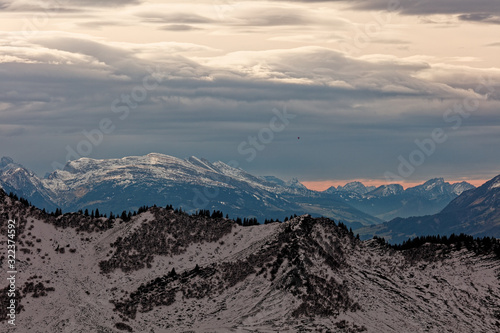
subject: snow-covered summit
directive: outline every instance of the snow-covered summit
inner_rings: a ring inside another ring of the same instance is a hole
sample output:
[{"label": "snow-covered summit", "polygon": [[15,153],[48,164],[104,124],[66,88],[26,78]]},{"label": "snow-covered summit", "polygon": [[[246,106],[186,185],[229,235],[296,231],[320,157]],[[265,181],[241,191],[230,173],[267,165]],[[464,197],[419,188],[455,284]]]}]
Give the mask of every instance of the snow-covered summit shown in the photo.
[{"label": "snow-covered summit", "polygon": [[362,183],[358,181],[353,181],[355,182],[350,182],[343,186],[338,186],[337,189],[339,191],[350,192],[354,192],[363,195],[375,189],[373,186],[367,187]]},{"label": "snow-covered summit", "polygon": [[402,185],[398,184],[391,184],[387,185],[382,185],[367,194],[368,197],[374,197],[372,196],[381,197],[386,197],[391,196],[398,195],[404,192],[404,189]]},{"label": "snow-covered summit", "polygon": [[426,181],[423,185],[423,186],[427,192],[433,189],[438,186],[445,184],[444,178],[436,178]]},{"label": "snow-covered summit", "polygon": [[[24,168],[24,166],[20,164],[15,162],[12,158],[8,157],[2,157],[0,160],[0,172],[18,172],[23,169],[29,174],[34,174],[28,170]],[[10,170],[15,170],[13,171]]]},{"label": "snow-covered summit", "polygon": [[286,186],[296,189],[307,190],[307,188],[301,183],[300,182],[297,178],[293,178],[290,180],[285,182]]},{"label": "snow-covered summit", "polygon": [[2,157],[0,160],[0,168],[2,168],[2,169],[10,165],[10,164],[14,164],[14,162],[12,158],[8,157]]},{"label": "snow-covered summit", "polygon": [[[261,219],[270,218],[283,218],[291,213],[304,213],[308,211],[294,198],[299,195],[313,197],[318,194],[309,190],[296,179],[285,181],[277,178],[261,177],[253,175],[241,169],[219,161],[212,163],[206,159],[193,156],[184,159],[157,153],[151,153],[143,156],[131,156],[113,159],[103,159],[81,158],[67,163],[62,170],[56,170],[41,180],[33,173],[30,182],[36,183],[36,189],[30,193],[41,192],[56,207],[62,207],[64,211],[91,208],[98,208],[104,211],[136,210],[143,205],[160,204],[170,204],[191,211],[199,209],[221,210],[234,216],[257,216]],[[362,223],[376,224],[377,220],[361,212],[354,212],[353,208],[334,203],[322,203],[329,208],[319,207],[319,213],[335,218],[342,216],[353,218],[358,215]],[[21,182],[3,170],[4,180],[3,184]],[[14,166],[11,159],[5,158],[2,162],[10,168]],[[48,207],[44,200],[43,207]],[[342,214],[336,215],[340,209]],[[352,210],[348,214],[344,210]],[[30,178],[26,176],[18,179]]]},{"label": "snow-covered summit", "polygon": [[464,192],[475,188],[476,187],[467,182],[463,181],[464,182],[455,183],[451,185],[452,187],[452,192],[458,196],[462,194]]},{"label": "snow-covered summit", "polygon": [[407,191],[426,197],[433,200],[440,197],[444,196],[457,196],[467,190],[475,188],[474,186],[466,182],[463,182],[451,184],[449,182],[445,182],[443,178],[435,178],[428,181],[423,184],[407,189]]}]

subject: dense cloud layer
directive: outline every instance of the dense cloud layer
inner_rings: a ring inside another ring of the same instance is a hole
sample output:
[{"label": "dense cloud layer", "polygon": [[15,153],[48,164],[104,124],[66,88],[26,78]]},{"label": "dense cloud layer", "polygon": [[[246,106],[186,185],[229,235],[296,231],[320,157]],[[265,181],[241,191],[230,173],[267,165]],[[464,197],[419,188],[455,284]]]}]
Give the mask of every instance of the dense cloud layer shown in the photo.
[{"label": "dense cloud layer", "polygon": [[101,7],[117,7],[140,4],[143,1],[135,0],[88,0],[84,1],[80,0],[50,0],[46,1],[34,0],[15,0],[11,1],[0,1],[0,9],[8,11],[33,11],[56,10],[62,10],[62,11],[73,8],[90,7],[98,8]]},{"label": "dense cloud layer", "polygon": [[[380,11],[397,12],[406,15],[424,15],[447,14],[457,14],[459,19],[467,21],[473,21],[499,24],[500,20],[500,7],[497,0],[476,0],[474,1],[466,0],[375,0],[296,0],[294,1],[316,4],[336,2],[348,4],[350,8],[357,10],[370,11]],[[283,2],[289,2],[288,0]]]},{"label": "dense cloud layer", "polygon": [[[0,51],[4,58],[0,66],[2,72],[1,91],[2,111],[0,116],[1,134],[13,148],[33,136],[40,137],[31,150],[46,169],[51,159],[63,162],[67,143],[76,149],[78,142],[86,138],[81,131],[93,131],[104,117],[111,119],[117,128],[93,149],[92,156],[125,155],[159,151],[180,156],[194,154],[228,160],[238,160],[242,166],[259,169],[271,165],[290,176],[308,168],[326,175],[331,171],[323,166],[331,164],[335,173],[348,175],[349,165],[370,161],[370,178],[383,174],[386,168],[397,165],[398,154],[414,150],[413,140],[427,137],[435,127],[450,127],[456,123],[445,123],[443,116],[448,108],[467,99],[475,101],[481,105],[472,119],[464,119],[464,131],[449,134],[457,138],[446,147],[454,151],[472,136],[480,141],[489,139],[488,130],[500,123],[495,111],[499,107],[498,96],[479,86],[481,77],[493,76],[494,82],[499,82],[500,72],[486,72],[474,68],[434,65],[418,59],[400,59],[392,57],[373,57],[351,58],[333,50],[316,47],[305,47],[296,49],[230,53],[219,57],[187,57],[182,54],[206,50],[203,46],[178,43],[143,44],[106,43],[87,36],[49,33],[28,40],[9,34],[2,35]],[[284,131],[275,134],[275,138],[249,163],[250,153],[241,154],[240,144],[266,127],[273,116],[272,108],[281,108],[285,105],[295,117]],[[134,102],[127,119],[119,120],[123,113],[113,111],[113,102],[121,96],[143,91],[143,80],[152,70],[162,83]],[[450,154],[440,164],[455,158]],[[463,159],[465,154],[457,154],[455,159]],[[433,159],[443,159],[441,154]]]},{"label": "dense cloud layer", "polygon": [[[81,151],[80,156],[103,158],[146,154],[153,151],[184,157],[195,155],[213,160],[235,161],[244,168],[257,173],[300,178],[305,180],[368,178],[383,178],[387,171],[397,175],[401,163],[424,153],[424,159],[407,178],[490,176],[497,173],[498,155],[490,152],[499,144],[500,66],[482,66],[477,54],[443,54],[439,42],[433,50],[421,48],[418,36],[408,36],[403,24],[425,25],[437,19],[426,14],[449,14],[453,16],[452,28],[459,29],[473,20],[475,26],[496,26],[497,10],[492,1],[436,1],[402,2],[399,11],[404,15],[423,15],[418,20],[392,21],[359,45],[357,33],[366,31],[371,18],[364,23],[341,15],[344,7],[365,11],[385,9],[388,1],[372,1],[302,2],[201,2],[193,6],[177,3],[121,1],[126,7],[115,15],[109,15],[111,3],[64,1],[64,8],[46,22],[37,21],[39,30],[0,32],[0,121],[1,155],[9,155],[41,173],[52,170],[55,161],[60,164],[75,157],[67,151]],[[32,1],[0,2],[0,6],[17,18],[21,10],[33,10],[39,3]],[[488,40],[483,47],[493,50],[498,46],[498,40]],[[436,141],[432,133],[442,129],[445,139]],[[84,152],[82,142],[91,142],[90,150]],[[104,134],[103,121],[113,129]],[[114,36],[106,30],[124,29]],[[278,116],[279,123],[271,123]]]},{"label": "dense cloud layer", "polygon": [[420,0],[416,1],[412,0],[341,0],[352,4],[352,6],[359,9],[372,10],[398,10],[405,14],[414,15],[437,14],[448,14],[471,13],[476,13],[480,12],[489,13],[499,13],[500,9],[497,2],[494,0],[477,0],[473,1],[465,0]]}]

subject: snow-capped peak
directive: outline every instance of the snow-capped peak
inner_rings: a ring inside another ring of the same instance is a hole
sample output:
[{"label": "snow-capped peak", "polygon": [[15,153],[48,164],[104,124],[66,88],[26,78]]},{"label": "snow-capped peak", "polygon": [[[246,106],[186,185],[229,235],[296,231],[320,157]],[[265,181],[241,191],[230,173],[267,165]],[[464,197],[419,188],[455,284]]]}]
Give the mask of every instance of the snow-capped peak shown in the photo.
[{"label": "snow-capped peak", "polygon": [[500,188],[500,175],[492,179],[491,184],[489,187],[489,189],[491,189]]},{"label": "snow-capped peak", "polygon": [[429,191],[433,189],[434,187],[445,184],[445,182],[443,178],[435,178],[425,182],[423,185],[426,191]]},{"label": "snow-capped peak", "polygon": [[14,163],[13,159],[9,157],[2,157],[0,161],[0,167],[2,167],[2,168],[10,164]]},{"label": "snow-capped peak", "polygon": [[355,182],[350,182],[348,183],[344,186],[338,186],[337,190],[340,191],[350,192],[354,192],[360,194],[364,194],[368,192],[368,190],[363,183],[362,183],[358,181],[353,181]]},{"label": "snow-capped peak", "polygon": [[383,185],[368,193],[368,195],[372,195],[380,197],[385,197],[400,194],[404,192],[404,187],[403,189],[402,185],[396,184],[390,184],[388,185]]},{"label": "snow-capped peak", "polygon": [[292,178],[291,180],[286,182],[286,186],[290,187],[291,188],[303,189],[307,189],[302,183],[301,184],[297,178]]},{"label": "snow-capped peak", "polygon": [[13,159],[9,157],[2,157],[0,160],[0,170],[6,171],[5,170],[13,169],[24,168],[21,164],[15,163]]},{"label": "snow-capped peak", "polygon": [[452,192],[458,196],[462,194],[464,192],[475,188],[476,187],[467,182],[463,181],[464,182],[456,183],[452,184]]}]

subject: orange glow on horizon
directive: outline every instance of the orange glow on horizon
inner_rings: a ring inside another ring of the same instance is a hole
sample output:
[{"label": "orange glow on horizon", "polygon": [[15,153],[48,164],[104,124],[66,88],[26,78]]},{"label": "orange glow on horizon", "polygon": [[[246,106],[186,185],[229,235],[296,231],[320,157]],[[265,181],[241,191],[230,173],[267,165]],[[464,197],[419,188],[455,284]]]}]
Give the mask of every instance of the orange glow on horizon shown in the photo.
[{"label": "orange glow on horizon", "polygon": [[[362,183],[366,186],[378,186],[385,185],[388,183],[382,180],[362,179],[355,179],[353,180],[336,180],[314,181],[302,181],[301,183],[309,189],[317,191],[323,191],[333,186],[343,186],[349,182],[358,181]],[[482,185],[489,180],[468,180],[464,179],[454,180],[449,180],[445,179],[446,182],[453,183],[465,181],[477,187]],[[405,189],[411,187],[423,184],[426,181],[408,181],[400,183]]]}]

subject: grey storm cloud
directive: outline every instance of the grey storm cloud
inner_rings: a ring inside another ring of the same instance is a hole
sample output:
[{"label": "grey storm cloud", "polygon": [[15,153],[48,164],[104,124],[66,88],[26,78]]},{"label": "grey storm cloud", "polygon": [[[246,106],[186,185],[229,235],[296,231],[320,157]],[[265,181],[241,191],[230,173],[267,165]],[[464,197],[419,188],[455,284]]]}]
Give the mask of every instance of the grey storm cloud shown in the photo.
[{"label": "grey storm cloud", "polygon": [[200,28],[194,27],[196,26],[181,24],[172,24],[170,25],[166,25],[161,27],[162,30],[173,31],[185,31],[200,30]]},{"label": "grey storm cloud", "polygon": [[396,11],[406,15],[421,15],[444,14],[462,14],[466,15],[470,14],[472,18],[476,18],[481,19],[483,13],[494,16],[500,13],[500,7],[497,0],[476,0],[472,1],[468,0],[383,0],[317,0],[295,0],[298,2],[312,2],[310,3],[332,2],[347,3],[351,5],[351,8],[362,10],[381,10]]},{"label": "grey storm cloud", "polygon": [[422,15],[445,14],[456,14],[460,20],[492,24],[500,24],[500,7],[498,1],[494,0],[477,0],[473,1],[465,0],[421,0],[417,1],[411,0],[396,0],[392,1],[382,0],[355,0],[347,2],[353,3],[352,8],[366,10],[381,10],[394,11],[406,15]]},{"label": "grey storm cloud", "polygon": [[12,1],[0,1],[0,9],[7,11],[17,11],[21,12],[46,11],[73,12],[79,11],[78,8],[93,7],[97,8],[101,7],[105,8],[126,6],[129,5],[136,5],[143,2],[139,0],[90,0],[86,1],[78,0],[49,0],[42,3],[34,1],[24,0],[16,0]]},{"label": "grey storm cloud", "polygon": [[217,21],[200,15],[188,13],[171,13],[143,12],[135,14],[145,22],[152,23],[159,23],[161,24],[168,23],[171,25],[163,26],[160,29],[169,30],[194,30],[193,24],[207,24],[216,23],[222,26],[253,26],[257,27],[295,25],[302,25],[318,21],[313,17],[309,17],[297,9],[274,8],[267,8],[264,12],[261,10],[247,10],[243,13],[232,13],[226,17],[224,21]]},{"label": "grey storm cloud", "polygon": [[56,0],[58,1],[62,4],[66,4],[65,3],[73,5],[82,6],[110,7],[121,6],[133,4],[139,4],[143,2],[144,1],[138,0]]},{"label": "grey storm cloud", "polygon": [[213,20],[209,18],[200,15],[188,13],[169,13],[147,12],[137,13],[137,16],[142,18],[145,22],[158,23],[169,23],[186,24],[209,23],[213,22]]},{"label": "grey storm cloud", "polygon": [[121,27],[129,25],[125,22],[120,21],[104,20],[91,20],[93,21],[79,22],[77,24],[78,26],[84,28],[98,29],[102,29],[103,27],[107,27],[111,26],[116,27]]},{"label": "grey storm cloud", "polygon": [[471,14],[463,14],[459,16],[460,19],[464,21],[473,21],[483,23],[496,24],[500,24],[500,15],[494,15],[483,13],[475,13]]},{"label": "grey storm cloud", "polygon": [[[261,174],[272,166],[284,176],[298,176],[310,167],[318,177],[328,177],[333,173],[341,177],[359,177],[362,168],[364,177],[378,177],[397,163],[397,156],[414,149],[413,139],[426,138],[435,127],[452,125],[443,121],[445,111],[469,97],[480,102],[480,110],[463,124],[464,131],[449,134],[455,138],[446,147],[457,154],[453,159],[466,158],[457,145],[473,140],[484,142],[490,139],[492,127],[500,126],[497,112],[500,102],[488,97],[486,91],[476,91],[477,81],[485,72],[471,68],[438,67],[423,61],[381,57],[352,58],[332,50],[319,47],[232,53],[210,58],[190,57],[193,52],[207,50],[202,46],[178,43],[139,44],[111,43],[79,35],[50,33],[37,35],[27,40],[15,35],[0,35],[0,109],[0,135],[5,145],[14,152],[23,148],[30,161],[20,161],[37,170],[48,171],[53,160],[64,162],[67,144],[74,147],[85,137],[83,132],[95,129],[103,118],[111,119],[116,128],[93,152],[91,157],[102,158],[144,154],[155,151],[182,157],[196,155],[225,161],[238,160],[244,168]],[[239,144],[269,124],[274,108],[282,110],[285,106],[296,117],[252,163],[237,150]],[[113,109],[114,102],[139,90],[151,72],[161,78],[161,84],[147,92],[147,96],[129,107],[130,115],[123,121]],[[479,144],[474,156],[492,149]],[[494,81],[499,83],[500,73],[490,73]],[[470,134],[469,128],[481,128],[480,134]],[[444,154],[434,157],[440,163],[444,163]]]},{"label": "grey storm cloud", "polygon": [[238,16],[234,22],[229,23],[233,25],[252,26],[271,26],[294,25],[300,25],[315,22],[315,17],[309,17],[297,10],[278,8],[269,8],[264,12],[246,12],[244,16]]}]

